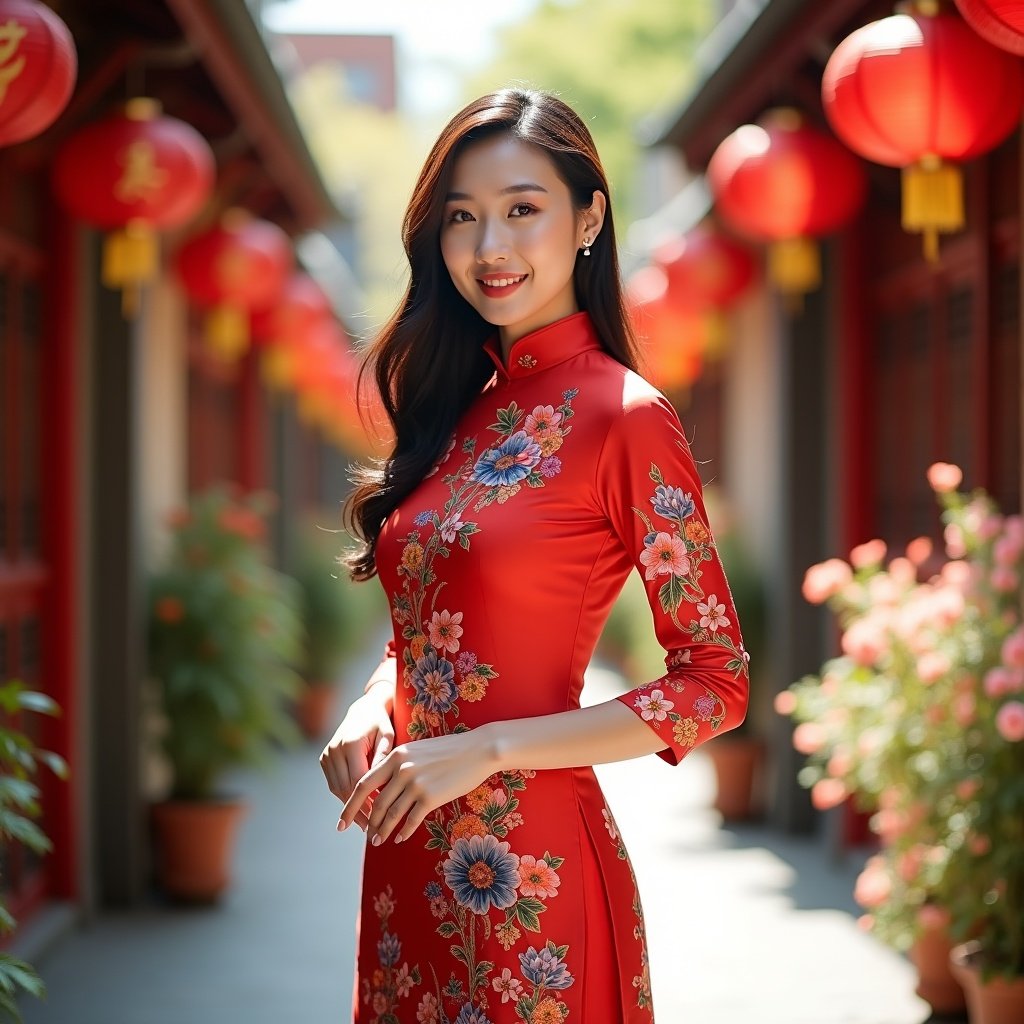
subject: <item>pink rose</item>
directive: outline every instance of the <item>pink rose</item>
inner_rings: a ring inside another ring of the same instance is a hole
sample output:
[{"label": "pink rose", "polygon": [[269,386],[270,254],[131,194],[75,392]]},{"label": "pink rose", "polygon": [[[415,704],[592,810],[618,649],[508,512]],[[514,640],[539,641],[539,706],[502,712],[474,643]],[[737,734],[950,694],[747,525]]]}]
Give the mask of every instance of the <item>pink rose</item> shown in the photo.
[{"label": "pink rose", "polygon": [[976,701],[972,694],[961,694],[954,699],[953,706],[953,712],[954,718],[960,727],[965,728],[972,724],[975,720],[976,716]]},{"label": "pink rose", "polygon": [[905,554],[907,559],[917,566],[919,566],[926,562],[931,555],[933,550],[933,542],[929,537],[921,536],[908,543]]},{"label": "pink rose", "polygon": [[965,590],[971,581],[971,569],[967,563],[959,560],[954,560],[946,563],[940,571],[940,577],[944,582],[960,591]]},{"label": "pink rose", "polygon": [[823,811],[840,805],[850,794],[842,780],[832,778],[824,778],[815,783],[811,791],[812,804],[817,809]]},{"label": "pink rose", "polygon": [[841,644],[843,652],[860,665],[873,666],[887,649],[886,638],[878,623],[866,618],[854,622],[842,635]]},{"label": "pink rose", "polygon": [[840,592],[852,580],[852,570],[848,564],[839,559],[830,559],[824,562],[811,566],[805,573],[802,589],[804,599],[813,604],[821,604]]},{"label": "pink rose", "polygon": [[1002,566],[1011,567],[1019,560],[1021,553],[1021,544],[1014,538],[1003,536],[993,545],[993,556],[996,563]]},{"label": "pink rose", "polygon": [[938,652],[932,651],[923,654],[918,658],[916,667],[918,676],[921,682],[927,685],[933,684],[949,672],[951,668],[950,659]]},{"label": "pink rose", "polygon": [[929,484],[936,493],[948,493],[956,490],[962,482],[963,476],[961,469],[953,464],[937,462],[927,469],[927,477]]},{"label": "pink rose", "polygon": [[955,791],[958,798],[965,802],[970,801],[981,788],[981,784],[979,780],[972,778],[962,780],[956,784]]},{"label": "pink rose", "polygon": [[1012,515],[1006,517],[1004,521],[1004,535],[1010,538],[1023,547],[1024,547],[1024,518],[1020,515]]},{"label": "pink rose", "polygon": [[996,714],[996,726],[1003,738],[1009,742],[1019,742],[1024,739],[1024,703],[1014,700],[1003,705]]},{"label": "pink rose", "polygon": [[836,778],[840,778],[847,775],[852,771],[853,765],[853,760],[849,752],[843,749],[837,749],[832,755],[829,760],[826,767],[828,774]]},{"label": "pink rose", "polygon": [[993,668],[986,672],[983,682],[984,693],[990,698],[997,699],[1016,692],[1021,688],[1022,674],[1020,670],[1012,670],[1000,665]]},{"label": "pink rose", "polygon": [[850,562],[857,570],[881,564],[887,552],[887,545],[881,539],[874,539],[853,548],[850,553]]},{"label": "pink rose", "polygon": [[989,514],[983,519],[978,528],[978,536],[984,541],[989,541],[999,536],[1003,529],[1004,521],[1002,516],[998,514]]},{"label": "pink rose", "polygon": [[946,525],[943,535],[947,554],[950,558],[957,559],[963,558],[966,554],[966,546],[962,529],[957,523],[951,523]]},{"label": "pink rose", "polygon": [[826,740],[825,730],[818,723],[812,722],[800,723],[795,729],[792,740],[794,748],[799,752],[806,755],[811,755],[819,751],[823,746]]},{"label": "pink rose", "polygon": [[889,564],[889,572],[893,579],[898,585],[907,586],[914,584],[917,580],[917,566],[907,558],[902,557],[898,557],[891,560]]},{"label": "pink rose", "polygon": [[996,566],[992,571],[989,578],[993,589],[1001,593],[1009,593],[1017,589],[1019,582],[1018,574],[1012,569],[1002,566]]},{"label": "pink rose", "polygon": [[1001,651],[1001,659],[1004,665],[1014,668],[1024,668],[1024,629],[1017,629],[1004,640]]},{"label": "pink rose", "polygon": [[775,711],[779,714],[785,716],[789,716],[796,710],[797,704],[796,696],[789,689],[778,693],[775,697],[773,702]]},{"label": "pink rose", "polygon": [[854,898],[859,905],[867,909],[872,909],[885,903],[891,894],[892,884],[882,858],[876,855],[869,858],[855,883]]}]

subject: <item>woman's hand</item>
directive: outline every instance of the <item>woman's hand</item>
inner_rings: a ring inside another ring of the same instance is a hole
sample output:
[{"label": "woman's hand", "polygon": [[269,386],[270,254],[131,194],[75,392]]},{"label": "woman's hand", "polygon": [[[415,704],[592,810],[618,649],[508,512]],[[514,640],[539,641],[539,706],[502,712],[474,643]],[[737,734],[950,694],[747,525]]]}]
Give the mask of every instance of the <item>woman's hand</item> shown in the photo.
[{"label": "woman's hand", "polygon": [[[340,725],[320,756],[320,764],[331,792],[345,803],[349,802],[356,783],[392,749],[394,744],[394,728],[387,701],[381,691],[386,691],[386,687],[382,684],[372,688],[362,697],[353,702]],[[354,819],[365,830],[371,804],[365,802],[366,793],[363,800],[354,805]]]},{"label": "woman's hand", "polygon": [[358,814],[366,799],[377,789],[380,793],[373,799],[366,832],[373,845],[379,845],[395,832],[395,843],[401,842],[410,837],[431,811],[465,794],[479,785],[497,769],[486,725],[475,730],[413,741],[397,747],[359,780],[340,818],[339,831],[358,819]]}]

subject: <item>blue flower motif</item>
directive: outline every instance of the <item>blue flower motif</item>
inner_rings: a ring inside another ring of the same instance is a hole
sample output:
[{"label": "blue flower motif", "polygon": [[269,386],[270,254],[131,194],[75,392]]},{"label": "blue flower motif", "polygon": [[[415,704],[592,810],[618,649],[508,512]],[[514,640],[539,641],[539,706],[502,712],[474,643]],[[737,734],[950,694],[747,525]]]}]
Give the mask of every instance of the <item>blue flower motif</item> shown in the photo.
[{"label": "blue flower motif", "polygon": [[695,505],[691,493],[684,493],[681,488],[675,488],[660,484],[656,489],[655,496],[650,499],[656,513],[666,519],[680,523],[695,512]]},{"label": "blue flower motif", "polygon": [[452,889],[457,901],[477,914],[486,914],[492,906],[505,910],[516,902],[516,889],[520,881],[518,868],[519,857],[510,853],[510,843],[499,841],[492,833],[484,836],[475,835],[457,840],[443,866],[445,883]]},{"label": "blue flower motif", "polygon": [[541,461],[538,470],[543,477],[550,478],[561,472],[562,467],[561,460],[556,456],[549,456]]},{"label": "blue flower motif", "polygon": [[433,649],[429,649],[417,662],[411,674],[411,679],[417,694],[417,702],[426,705],[429,710],[437,712],[447,712],[455,701],[456,691],[454,680],[454,667],[450,661],[439,657]]},{"label": "blue flower motif", "polygon": [[575,980],[564,964],[548,947],[539,952],[531,945],[519,958],[523,975],[532,984],[554,990],[563,990],[571,986]]},{"label": "blue flower motif", "polygon": [[465,1003],[461,1009],[458,1016],[453,1024],[491,1024],[491,1022],[482,1010],[475,1008],[469,1003]]},{"label": "blue flower motif", "polygon": [[567,402],[573,400],[579,393],[579,388],[572,388],[562,392],[563,401],[564,400]]},{"label": "blue flower motif", "polygon": [[418,527],[423,527],[432,521],[434,514],[433,510],[424,510],[416,515],[413,520],[413,524]]},{"label": "blue flower motif", "polygon": [[377,946],[378,954],[381,965],[386,967],[393,966],[397,963],[401,956],[401,943],[398,937],[388,932],[384,932],[382,938],[378,941]]},{"label": "blue flower motif", "polygon": [[439,883],[435,881],[431,881],[426,886],[424,890],[424,895],[429,899],[435,899],[442,896],[443,891]]},{"label": "blue flower motif", "polygon": [[476,462],[473,472],[473,479],[489,486],[508,486],[521,482],[542,459],[540,445],[524,431],[519,430],[498,445],[485,451]]},{"label": "blue flower motif", "polygon": [[657,536],[657,532],[651,532],[646,534],[644,538],[644,543],[645,547],[649,547],[652,543],[653,544]]}]

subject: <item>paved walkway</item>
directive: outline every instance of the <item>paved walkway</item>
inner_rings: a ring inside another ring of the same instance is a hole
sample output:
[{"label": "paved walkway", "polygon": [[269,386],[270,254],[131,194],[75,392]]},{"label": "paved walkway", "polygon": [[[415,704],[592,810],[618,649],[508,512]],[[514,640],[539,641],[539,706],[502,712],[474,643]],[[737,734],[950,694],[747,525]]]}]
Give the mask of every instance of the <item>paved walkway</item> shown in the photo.
[{"label": "paved walkway", "polygon": [[[913,995],[913,973],[907,962],[856,929],[850,891],[862,857],[851,856],[843,867],[827,865],[821,841],[785,838],[756,826],[722,828],[710,805],[714,784],[709,763],[699,750],[674,770],[653,756],[597,769],[635,865],[648,924],[653,994],[659,1024],[923,1024],[928,1007]],[[336,833],[336,800],[327,792],[317,760],[320,744],[287,754],[274,775],[238,778],[252,805],[240,837],[235,885],[219,909],[181,910],[155,905],[137,912],[104,915],[96,924],[62,938],[37,964],[50,990],[47,1003],[23,1002],[25,1024],[339,1024],[347,1019],[351,995],[354,929],[362,832]],[[591,700],[604,700],[621,682],[596,672],[587,689]]]}]

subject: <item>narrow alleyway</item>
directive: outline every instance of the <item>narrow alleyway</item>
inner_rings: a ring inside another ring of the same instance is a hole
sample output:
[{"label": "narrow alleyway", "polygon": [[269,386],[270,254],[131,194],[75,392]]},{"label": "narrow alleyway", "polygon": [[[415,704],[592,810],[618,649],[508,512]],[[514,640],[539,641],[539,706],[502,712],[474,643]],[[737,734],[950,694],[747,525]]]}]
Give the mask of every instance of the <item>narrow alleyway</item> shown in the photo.
[{"label": "narrow alleyway", "polygon": [[[746,1024],[923,1024],[928,1008],[913,995],[913,974],[906,962],[857,930],[850,892],[861,858],[852,855],[843,867],[828,867],[819,842],[783,838],[757,826],[720,828],[710,803],[714,785],[709,764],[699,750],[674,770],[653,758],[598,768],[640,880],[652,955],[652,983],[659,1024]],[[242,775],[236,782],[252,802],[241,836],[235,886],[219,910],[185,910],[155,906],[138,913],[105,915],[98,924],[63,939],[38,965],[51,991],[46,1004],[24,1001],[25,1024],[339,1024],[347,1019],[351,991],[355,917],[362,834],[335,832],[336,810],[317,762],[318,746],[289,753],[272,776]],[[601,700],[622,681],[596,673],[588,687],[590,700]]]}]

